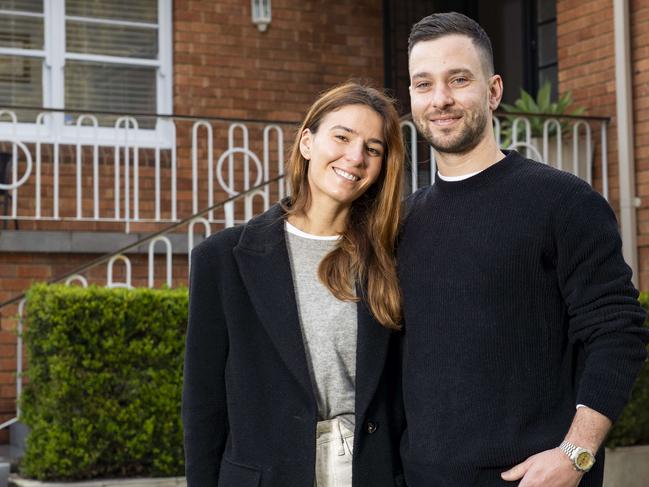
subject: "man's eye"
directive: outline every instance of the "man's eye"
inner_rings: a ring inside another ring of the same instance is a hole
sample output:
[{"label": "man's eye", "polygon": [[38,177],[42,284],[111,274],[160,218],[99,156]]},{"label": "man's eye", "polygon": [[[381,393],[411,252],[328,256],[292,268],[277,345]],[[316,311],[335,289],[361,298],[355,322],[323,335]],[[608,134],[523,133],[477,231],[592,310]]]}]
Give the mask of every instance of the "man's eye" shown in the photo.
[{"label": "man's eye", "polygon": [[468,79],[463,77],[459,77],[452,80],[452,83],[457,85],[458,84],[460,85],[465,84],[469,81]]},{"label": "man's eye", "polygon": [[420,82],[415,85],[417,89],[425,89],[429,87],[430,85],[430,83],[428,82]]}]

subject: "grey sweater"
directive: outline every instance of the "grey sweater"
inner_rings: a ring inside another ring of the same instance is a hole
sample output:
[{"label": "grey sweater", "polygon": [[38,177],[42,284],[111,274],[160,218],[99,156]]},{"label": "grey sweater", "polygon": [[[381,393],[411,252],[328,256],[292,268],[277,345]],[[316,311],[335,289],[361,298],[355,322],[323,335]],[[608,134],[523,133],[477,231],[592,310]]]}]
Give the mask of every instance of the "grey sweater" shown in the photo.
[{"label": "grey sweater", "polygon": [[287,224],[286,238],[305,350],[318,407],[319,421],[341,416],[350,425],[354,424],[355,377],[356,361],[357,303],[340,301],[327,289],[317,276],[318,267],[323,257],[337,245],[337,240],[324,240],[302,233]]}]

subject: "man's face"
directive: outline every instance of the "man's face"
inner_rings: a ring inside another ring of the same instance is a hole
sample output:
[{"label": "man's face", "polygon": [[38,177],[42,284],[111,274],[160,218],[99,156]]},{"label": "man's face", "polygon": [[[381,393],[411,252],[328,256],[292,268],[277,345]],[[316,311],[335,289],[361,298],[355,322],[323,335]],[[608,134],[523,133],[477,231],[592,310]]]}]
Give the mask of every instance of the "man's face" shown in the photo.
[{"label": "man's face", "polygon": [[484,137],[489,136],[488,126],[491,122],[491,111],[496,109],[500,100],[502,88],[499,76],[487,73],[481,58],[482,53],[475,47],[471,39],[465,36],[452,34],[433,40],[418,42],[412,49],[409,60],[411,109],[413,120],[420,132],[437,152],[462,154],[470,152]]}]

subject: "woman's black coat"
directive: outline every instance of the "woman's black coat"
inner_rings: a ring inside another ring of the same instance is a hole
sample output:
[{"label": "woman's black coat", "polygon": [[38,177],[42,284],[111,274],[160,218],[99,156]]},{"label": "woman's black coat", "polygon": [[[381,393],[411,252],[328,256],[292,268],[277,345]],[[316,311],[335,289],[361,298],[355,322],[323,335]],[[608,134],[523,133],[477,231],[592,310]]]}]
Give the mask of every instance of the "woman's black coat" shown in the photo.
[{"label": "woman's black coat", "polygon": [[[184,373],[183,412],[188,487],[313,487],[315,468],[315,440],[317,408],[302,339],[284,230],[283,209],[277,205],[242,227],[229,228],[207,239],[192,252],[189,316]],[[356,423],[353,464],[353,487],[392,487],[403,485],[398,454],[399,439],[403,426],[398,360],[399,336],[376,323],[363,304],[359,303],[356,374]]]}]

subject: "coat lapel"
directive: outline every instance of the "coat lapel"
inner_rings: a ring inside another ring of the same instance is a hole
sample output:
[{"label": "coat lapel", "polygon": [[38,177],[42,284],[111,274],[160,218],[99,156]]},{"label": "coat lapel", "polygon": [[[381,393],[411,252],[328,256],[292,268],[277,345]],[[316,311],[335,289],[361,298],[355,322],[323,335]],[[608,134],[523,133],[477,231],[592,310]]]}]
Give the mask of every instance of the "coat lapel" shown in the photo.
[{"label": "coat lapel", "polygon": [[289,370],[304,389],[310,399],[315,402],[313,388],[309,374],[298,314],[290,263],[284,233],[283,211],[279,205],[275,205],[267,212],[249,222],[243,232],[238,245],[233,250],[240,274],[256,312],[276,349]]},{"label": "coat lapel", "polygon": [[[364,302],[360,301],[358,305],[357,359],[356,366],[356,393],[355,410],[357,422],[364,421],[366,412],[374,395],[385,367],[390,339],[392,332],[375,321]],[[359,296],[361,291],[358,289]]]}]

